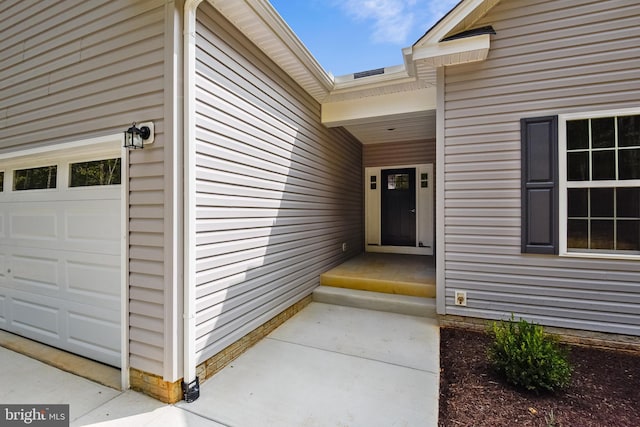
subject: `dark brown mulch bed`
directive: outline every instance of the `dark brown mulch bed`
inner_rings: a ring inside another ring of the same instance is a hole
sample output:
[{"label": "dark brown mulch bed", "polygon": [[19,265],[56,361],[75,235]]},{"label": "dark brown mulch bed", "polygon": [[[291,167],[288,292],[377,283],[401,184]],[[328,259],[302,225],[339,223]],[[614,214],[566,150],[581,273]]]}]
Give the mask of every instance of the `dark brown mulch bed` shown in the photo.
[{"label": "dark brown mulch bed", "polygon": [[477,427],[486,426],[497,427],[502,426],[587,427],[600,426],[613,427],[640,426],[640,355],[574,346],[570,347],[570,357],[574,370],[571,384],[565,391],[555,394],[536,394],[520,391],[509,385],[493,373],[486,357],[486,351],[490,342],[488,335],[472,331],[453,328],[441,328],[441,368],[439,426],[444,427],[470,426]]}]

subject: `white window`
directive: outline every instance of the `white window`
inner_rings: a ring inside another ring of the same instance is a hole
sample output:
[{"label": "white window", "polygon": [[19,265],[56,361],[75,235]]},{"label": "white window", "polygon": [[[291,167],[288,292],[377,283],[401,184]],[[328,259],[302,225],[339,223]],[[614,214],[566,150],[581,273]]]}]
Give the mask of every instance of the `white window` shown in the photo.
[{"label": "white window", "polygon": [[640,110],[621,112],[601,112],[584,115],[567,115],[559,117],[560,238],[560,252],[567,254],[597,254],[640,255]]}]

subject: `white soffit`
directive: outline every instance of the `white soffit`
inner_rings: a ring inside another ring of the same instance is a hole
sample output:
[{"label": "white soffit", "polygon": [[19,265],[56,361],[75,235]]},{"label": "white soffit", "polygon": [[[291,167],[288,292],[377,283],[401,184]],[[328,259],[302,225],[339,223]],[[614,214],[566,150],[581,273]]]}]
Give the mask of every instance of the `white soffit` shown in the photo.
[{"label": "white soffit", "polygon": [[440,42],[436,44],[413,49],[412,56],[413,61],[418,65],[426,65],[430,67],[436,67],[460,64],[479,61],[486,59],[490,46],[490,34],[482,34],[475,36],[448,41]]},{"label": "white soffit", "polygon": [[351,124],[344,127],[349,132],[364,144],[372,144],[391,143],[399,141],[403,142],[421,140],[435,139],[435,134],[436,122],[435,118],[436,112],[433,110],[397,116],[387,117],[366,122]]},{"label": "white soffit", "polygon": [[245,35],[314,98],[320,103],[325,98],[333,87],[333,77],[326,72],[273,7],[267,0],[206,0],[213,6]]}]

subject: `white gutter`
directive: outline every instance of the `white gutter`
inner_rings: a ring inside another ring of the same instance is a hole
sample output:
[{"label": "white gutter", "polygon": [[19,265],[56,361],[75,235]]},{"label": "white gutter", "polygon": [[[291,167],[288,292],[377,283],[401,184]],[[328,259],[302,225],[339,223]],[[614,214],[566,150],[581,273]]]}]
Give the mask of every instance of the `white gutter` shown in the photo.
[{"label": "white gutter", "polygon": [[196,179],[195,168],[195,105],[196,99],[195,90],[196,68],[196,15],[197,9],[202,0],[186,0],[184,6],[183,51],[184,72],[183,77],[184,133],[183,137],[184,157],[184,213],[183,217],[184,225],[184,243],[183,247],[184,257],[183,264],[184,268],[183,283],[183,365],[183,393],[186,384],[187,388],[185,395],[189,392],[189,385],[196,381],[195,346],[196,336],[195,331],[196,327],[195,320],[196,313],[195,302],[195,276],[196,270],[195,259],[195,226],[196,194],[195,183]]}]

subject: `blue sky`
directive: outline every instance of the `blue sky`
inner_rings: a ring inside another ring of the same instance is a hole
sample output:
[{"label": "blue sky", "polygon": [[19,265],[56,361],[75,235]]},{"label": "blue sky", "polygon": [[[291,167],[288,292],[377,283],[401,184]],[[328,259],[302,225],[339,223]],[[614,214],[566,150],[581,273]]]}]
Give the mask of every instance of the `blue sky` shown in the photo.
[{"label": "blue sky", "polygon": [[459,0],[269,0],[272,4],[319,62],[324,69],[338,76],[355,72],[402,64],[402,48],[410,46],[422,36],[428,29],[457,4]]}]

